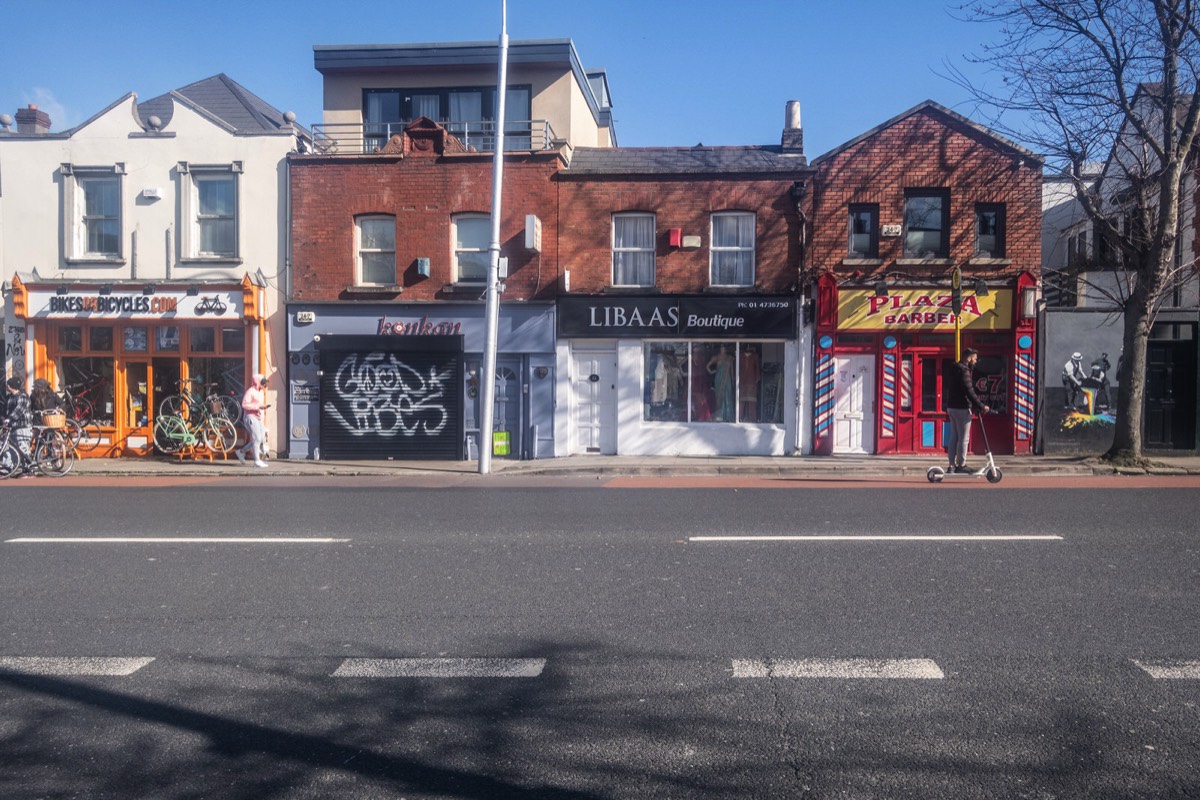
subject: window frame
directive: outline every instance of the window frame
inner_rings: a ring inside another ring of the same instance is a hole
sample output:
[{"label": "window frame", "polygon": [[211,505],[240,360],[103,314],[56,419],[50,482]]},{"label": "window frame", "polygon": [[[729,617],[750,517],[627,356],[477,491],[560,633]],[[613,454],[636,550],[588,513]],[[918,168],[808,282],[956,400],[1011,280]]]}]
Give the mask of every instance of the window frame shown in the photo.
[{"label": "window frame", "polygon": [[[192,164],[188,162],[178,162],[177,169],[180,178],[179,205],[181,226],[179,246],[181,263],[220,263],[241,264],[241,238],[240,234],[242,205],[240,200],[242,164],[239,160],[225,164]],[[212,253],[201,250],[203,240],[200,195],[200,184],[208,180],[231,179],[233,190],[233,210],[232,214],[233,246],[231,253]]]},{"label": "window frame", "polygon": [[[79,166],[69,163],[62,163],[60,171],[63,177],[61,197],[63,221],[60,246],[65,263],[104,264],[124,264],[124,198],[125,188],[124,184],[125,168],[124,163],[102,166]],[[101,221],[116,220],[116,246],[114,251],[89,251],[89,230],[87,208],[87,185],[92,182],[114,182],[116,187],[116,215],[96,217]]]},{"label": "window frame", "polygon": [[[847,258],[854,259],[879,259],[879,203],[850,203],[848,207],[848,225]],[[854,242],[856,234],[855,228],[856,214],[867,213],[871,229],[867,233],[869,240],[868,251],[863,253],[855,249]]]},{"label": "window frame", "polygon": [[[355,217],[354,222],[355,271],[354,280],[356,286],[391,286],[397,284],[396,239],[396,216],[388,214],[363,214]],[[391,281],[366,281],[364,271],[364,253],[373,254],[391,254],[392,276]],[[365,247],[363,243],[363,226],[364,222],[389,222],[392,234],[391,248],[382,247],[376,248]]]},{"label": "window frame", "polygon": [[[657,270],[656,256],[657,252],[657,215],[650,212],[618,212],[612,214],[610,228],[612,264],[611,269],[611,279],[613,287],[635,287],[650,288],[656,286]],[[634,283],[618,282],[618,255],[627,253],[644,255],[649,252],[650,258],[650,277],[648,282],[638,282]],[[620,221],[649,218],[652,223],[651,234],[649,246],[630,247],[626,246],[618,247],[617,242],[617,228]]]},{"label": "window frame", "polygon": [[[757,219],[755,213],[746,211],[721,211],[712,213],[710,217],[710,264],[709,284],[715,287],[754,287],[756,278],[756,261]],[[717,245],[717,218],[749,218],[751,222],[750,229],[750,245]],[[747,279],[743,282],[718,282],[718,256],[726,253],[741,254],[748,253],[750,261]]]},{"label": "window frame", "polygon": [[[988,203],[976,203],[974,211],[974,237],[973,254],[975,258],[992,259],[1006,259],[1006,207],[1005,203],[990,202]],[[980,222],[985,214],[995,213],[995,229],[996,248],[991,252],[982,252],[980,246]]]},{"label": "window frame", "polygon": [[[496,116],[499,103],[495,85],[485,86],[457,86],[394,88],[386,87],[362,89],[361,116],[364,128],[364,152],[370,152],[419,116],[414,113],[413,98],[419,96],[437,96],[439,109],[435,122],[446,127],[457,137],[475,144],[477,140],[485,145],[488,140],[494,143]],[[534,94],[533,84],[513,84],[506,87],[506,134],[510,132],[517,136],[529,137],[529,123],[532,119],[532,109]],[[478,93],[480,97],[481,120],[457,120],[449,118],[452,95]],[[387,113],[373,114],[371,108],[373,96],[394,96],[397,119],[373,119],[374,116],[393,116]],[[524,117],[515,117],[514,100],[523,92],[525,96]],[[483,123],[484,130],[472,131],[462,123]],[[486,131],[488,125],[494,126]]]},{"label": "window frame", "polygon": [[[454,283],[466,285],[487,285],[487,273],[491,263],[484,263],[483,274],[478,278],[464,278],[460,262],[460,253],[478,253],[489,254],[491,233],[490,228],[491,215],[478,212],[467,212],[453,215],[451,221],[451,264]],[[486,234],[482,247],[476,248],[459,248],[459,227],[465,221],[486,223]]]},{"label": "window frame", "polygon": [[[905,189],[904,200],[903,257],[907,259],[924,260],[949,258],[950,250],[950,194],[947,188],[921,188],[919,189]],[[910,226],[909,205],[912,201],[935,198],[941,201],[941,208],[938,228],[919,228],[915,230],[926,231],[938,230],[941,234],[938,251],[932,253],[926,250],[916,251],[910,250],[909,241],[910,233],[914,230]]]}]

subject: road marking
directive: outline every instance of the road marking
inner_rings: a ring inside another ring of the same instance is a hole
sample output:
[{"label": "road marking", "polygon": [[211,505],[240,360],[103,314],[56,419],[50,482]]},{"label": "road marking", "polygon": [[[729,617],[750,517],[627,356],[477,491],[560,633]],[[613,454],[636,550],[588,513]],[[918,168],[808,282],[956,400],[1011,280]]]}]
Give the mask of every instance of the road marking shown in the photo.
[{"label": "road marking", "polygon": [[39,657],[5,656],[0,658],[0,669],[26,674],[44,676],[128,676],[155,660],[151,657],[126,658],[112,657]]},{"label": "road marking", "polygon": [[546,659],[464,658],[392,658],[388,659],[350,658],[346,660],[332,673],[333,677],[381,678],[532,678],[540,675],[546,664]]},{"label": "road marking", "polygon": [[874,659],[858,658],[842,659],[817,658],[794,660],[777,659],[757,660],[732,660],[734,678],[822,678],[845,679],[944,679],[944,673],[934,661],[927,659]]},{"label": "road marking", "polygon": [[869,541],[874,542],[887,541],[1060,541],[1064,538],[1059,535],[782,535],[778,536],[740,535],[730,536],[692,536],[687,539],[691,542],[749,542],[772,541]]},{"label": "road marking", "polygon": [[1200,661],[1167,661],[1145,662],[1134,660],[1134,664],[1146,672],[1154,679],[1172,680],[1200,680]]},{"label": "road marking", "polygon": [[310,537],[299,538],[295,537],[23,537],[5,540],[6,543],[62,543],[85,544],[101,543],[110,544],[124,544],[128,543],[141,544],[151,543],[194,544],[228,543],[233,544],[307,544],[342,543],[352,541],[346,538]]}]

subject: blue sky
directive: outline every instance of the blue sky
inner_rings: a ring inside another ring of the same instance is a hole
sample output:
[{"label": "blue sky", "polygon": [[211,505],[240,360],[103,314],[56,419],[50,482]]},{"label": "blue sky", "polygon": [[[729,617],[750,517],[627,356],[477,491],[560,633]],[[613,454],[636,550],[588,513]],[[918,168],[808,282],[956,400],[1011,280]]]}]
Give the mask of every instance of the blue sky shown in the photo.
[{"label": "blue sky", "polygon": [[[603,3],[573,3],[560,0],[508,0],[508,32],[511,39],[572,38],[585,66],[607,68],[621,146],[778,144],[787,100],[801,101],[807,155],[815,157],[929,98],[986,124],[987,118],[971,104],[966,92],[945,78],[948,63],[969,70],[964,57],[997,34],[993,28],[955,19],[948,0],[749,0],[736,4],[706,0],[607,0]],[[202,4],[141,0],[0,0],[0,29],[5,31],[0,73],[0,112],[10,114],[32,102],[50,113],[54,131],[74,126],[132,90],[143,100],[224,71],[277,108],[294,111],[302,125],[321,121],[321,80],[313,66],[312,45],[497,40],[500,26],[500,0],[457,0],[453,3],[352,3],[329,0],[209,0]]]}]

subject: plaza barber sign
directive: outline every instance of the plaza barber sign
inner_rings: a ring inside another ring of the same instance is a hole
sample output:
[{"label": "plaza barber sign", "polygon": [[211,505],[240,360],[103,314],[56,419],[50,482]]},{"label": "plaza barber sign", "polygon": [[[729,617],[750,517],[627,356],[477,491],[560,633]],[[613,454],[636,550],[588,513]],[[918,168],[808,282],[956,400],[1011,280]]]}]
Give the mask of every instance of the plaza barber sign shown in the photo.
[{"label": "plaza barber sign", "polygon": [[566,338],[649,338],[653,337],[789,339],[796,338],[796,300],[788,296],[746,296],[724,297],[573,296],[559,298],[557,302],[557,320],[558,336]]},{"label": "plaza barber sign", "polygon": [[[955,330],[955,316],[952,293],[946,290],[930,289],[889,289],[887,295],[877,296],[872,289],[840,289],[838,295],[838,330],[918,330],[951,333]],[[966,330],[1004,330],[1012,327],[1012,291],[1008,289],[996,289],[985,295],[966,293],[962,296],[961,327]]]}]

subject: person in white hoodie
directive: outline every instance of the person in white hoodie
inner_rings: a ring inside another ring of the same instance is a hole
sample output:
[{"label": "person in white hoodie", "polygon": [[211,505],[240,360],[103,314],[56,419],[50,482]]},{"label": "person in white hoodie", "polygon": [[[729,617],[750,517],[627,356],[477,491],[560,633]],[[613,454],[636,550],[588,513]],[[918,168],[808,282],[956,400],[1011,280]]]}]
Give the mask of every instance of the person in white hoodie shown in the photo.
[{"label": "person in white hoodie", "polygon": [[261,458],[265,448],[265,428],[263,411],[270,407],[265,401],[266,376],[260,373],[252,375],[251,385],[247,389],[242,399],[243,421],[250,438],[246,445],[236,450],[235,454],[241,464],[245,464],[245,452],[252,449],[255,467],[265,468],[268,464]]}]

